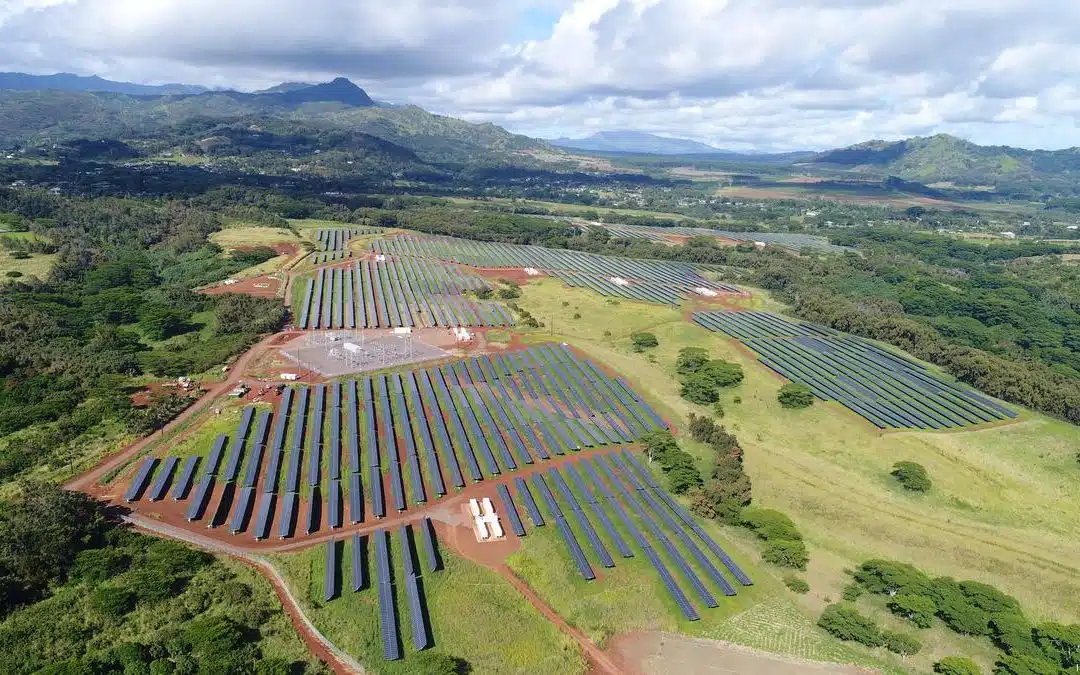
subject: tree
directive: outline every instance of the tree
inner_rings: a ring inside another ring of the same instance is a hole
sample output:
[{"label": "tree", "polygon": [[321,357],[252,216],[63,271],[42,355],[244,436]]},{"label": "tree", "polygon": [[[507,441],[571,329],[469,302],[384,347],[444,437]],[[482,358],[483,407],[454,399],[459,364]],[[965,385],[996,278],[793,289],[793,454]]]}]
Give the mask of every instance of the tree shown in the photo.
[{"label": "tree", "polygon": [[927,596],[908,594],[900,594],[891,598],[887,604],[891,612],[909,621],[919,628],[930,628],[933,624],[937,608],[933,599]]},{"label": "tree", "polygon": [[996,664],[995,674],[1004,675],[1061,675],[1061,669],[1057,664],[1043,657],[1024,655],[1003,655]]},{"label": "tree", "polygon": [[706,363],[697,371],[699,375],[703,376],[709,380],[715,387],[720,388],[732,386],[742,381],[744,377],[741,365],[721,360],[711,360]]},{"label": "tree", "polygon": [[934,664],[934,672],[943,675],[982,675],[981,670],[975,662],[968,658],[962,657],[950,656],[942,659]]},{"label": "tree", "polygon": [[777,395],[778,400],[784,408],[795,409],[807,408],[814,403],[814,396],[811,390],[805,385],[798,383],[788,383],[781,387]]},{"label": "tree", "polygon": [[719,393],[716,388],[711,379],[699,373],[687,378],[683,383],[680,394],[685,399],[693,403],[701,405],[708,405],[716,403],[719,399]]},{"label": "tree", "polygon": [[1035,639],[1040,648],[1049,656],[1057,659],[1063,668],[1074,670],[1080,668],[1080,624],[1064,625],[1058,623],[1051,622],[1038,625],[1035,629]]},{"label": "tree", "polygon": [[659,344],[658,340],[654,334],[646,332],[639,332],[631,335],[631,339],[633,346],[634,352],[641,352],[658,346]]},{"label": "tree", "polygon": [[990,621],[991,631],[991,638],[997,646],[1010,655],[1026,655],[1040,657],[1044,656],[1044,652],[1036,642],[1033,625],[1021,615],[1012,613],[994,614]]},{"label": "tree", "polygon": [[743,515],[743,524],[754,531],[761,538],[767,540],[777,539],[782,540],[801,540],[801,535],[792,521],[787,515],[772,509],[753,508],[745,511]]},{"label": "tree", "polygon": [[925,493],[930,490],[932,483],[924,467],[919,464],[908,461],[902,461],[894,464],[893,469],[890,473],[906,490]]},{"label": "tree", "polygon": [[669,486],[672,492],[676,494],[684,494],[692,488],[702,487],[703,481],[699,471],[693,465],[681,464],[672,468],[668,473]]},{"label": "tree", "polygon": [[709,361],[709,352],[703,348],[697,347],[687,347],[680,350],[676,363],[676,369],[679,375],[689,375],[695,373]]},{"label": "tree", "polygon": [[762,554],[764,560],[780,567],[791,568],[805,570],[807,566],[809,558],[805,543],[800,540],[769,540]]},{"label": "tree", "polygon": [[902,633],[887,631],[882,631],[882,640],[886,649],[902,656],[908,656],[916,654],[920,651],[922,646],[920,641],[913,636]]},{"label": "tree", "polygon": [[876,647],[882,645],[882,636],[875,622],[871,619],[863,616],[851,605],[839,603],[835,603],[826,607],[818,621],[818,626],[838,639],[848,641],[854,641],[869,647]]},{"label": "tree", "polygon": [[928,576],[913,566],[906,563],[879,559],[872,559],[861,564],[855,571],[853,576],[858,583],[871,593],[888,595],[894,597],[901,594],[929,596],[933,596],[933,583]]}]

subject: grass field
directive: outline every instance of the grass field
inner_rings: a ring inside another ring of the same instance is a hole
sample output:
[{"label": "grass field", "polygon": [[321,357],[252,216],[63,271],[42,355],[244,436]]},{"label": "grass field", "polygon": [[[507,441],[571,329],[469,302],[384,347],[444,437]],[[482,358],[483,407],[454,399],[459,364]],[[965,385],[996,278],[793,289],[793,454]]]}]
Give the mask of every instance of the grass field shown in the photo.
[{"label": "grass field", "polygon": [[584,213],[614,214],[630,216],[645,216],[656,217],[674,221],[693,220],[692,218],[680,214],[623,208],[598,207],[534,200],[513,200],[502,198],[490,198],[482,201],[468,198],[451,197],[447,199],[452,203],[459,206],[481,206],[492,203],[506,205],[512,204],[534,207],[545,208],[556,214],[582,217]]},{"label": "grass field", "polygon": [[[918,432],[882,433],[837,403],[817,404],[805,411],[787,411],[774,398],[783,381],[735,343],[684,321],[675,310],[624,302],[615,306],[592,294],[547,280],[525,286],[521,305],[542,320],[556,319],[547,328],[535,330],[538,339],[562,339],[618,371],[680,425],[691,411],[704,412],[679,398],[673,363],[681,346],[705,346],[713,356],[741,363],[746,373],[745,382],[724,394],[725,423],[740,439],[756,503],[788,512],[805,536],[812,554],[808,577],[813,592],[801,602],[814,616],[830,600],[838,599],[847,580],[844,570],[874,556],[911,562],[931,573],[989,582],[1016,596],[1032,618],[1075,622],[1080,616],[1080,475],[1074,456],[1080,441],[1079,428],[1026,411],[1017,423],[974,431],[946,433]],[[913,460],[925,465],[936,485],[925,497],[905,494],[888,474],[893,462]],[[629,333],[647,328],[657,335],[661,346],[643,355],[629,349]],[[958,637],[943,634],[932,636],[944,651],[952,648]],[[748,536],[732,535],[744,551],[756,547]],[[908,660],[926,668],[933,651]],[[690,442],[685,446],[705,460],[709,451]],[[755,295],[757,306],[769,306],[767,298]],[[589,319],[572,320],[575,310]]]},{"label": "grass field", "polygon": [[255,225],[236,223],[227,226],[223,229],[210,235],[210,240],[227,250],[242,246],[270,245],[280,243],[299,243],[299,239],[294,232],[287,228]]},{"label": "grass field", "polygon": [[[35,253],[26,259],[18,259],[12,258],[10,252],[0,250],[0,283],[7,281],[6,272],[15,271],[19,272],[25,277],[33,276],[42,279],[47,278],[50,271],[57,258],[57,254],[47,254]],[[3,236],[11,236],[9,233]]]},{"label": "grass field", "polygon": [[[433,573],[423,572],[422,589],[427,601],[435,646],[431,649],[468,662],[474,675],[511,673],[565,675],[584,672],[586,666],[574,643],[563,635],[496,573],[441,549],[445,568]],[[343,588],[341,596],[327,603],[322,600],[326,548],[323,544],[298,553],[271,556],[309,618],[333,643],[372,670],[384,675],[425,672],[423,655],[416,652],[411,645],[411,627],[403,590],[400,541],[395,529],[393,536],[394,586],[405,659],[392,662],[384,661],[379,622],[377,590],[370,586],[357,593],[351,592],[351,538],[339,555],[343,563]],[[374,547],[369,544],[369,553],[373,555]],[[369,571],[374,572],[373,560]]]}]

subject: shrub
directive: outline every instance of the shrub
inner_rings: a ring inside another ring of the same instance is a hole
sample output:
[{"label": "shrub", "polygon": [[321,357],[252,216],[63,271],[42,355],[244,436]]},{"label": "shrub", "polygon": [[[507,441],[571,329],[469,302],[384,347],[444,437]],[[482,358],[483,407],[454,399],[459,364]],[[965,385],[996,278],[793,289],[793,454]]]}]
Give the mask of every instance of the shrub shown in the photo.
[{"label": "shrub", "polygon": [[996,663],[995,674],[1000,675],[1061,675],[1062,671],[1058,665],[1043,657],[1026,655],[1003,655]]},{"label": "shrub", "polygon": [[811,390],[805,385],[798,383],[788,383],[781,387],[777,395],[778,400],[784,408],[795,409],[800,409],[810,407],[814,402],[814,396]]},{"label": "shrub", "polygon": [[826,607],[817,624],[821,628],[840,640],[854,641],[869,647],[876,647],[882,645],[882,636],[875,622],[871,619],[860,615],[853,606],[844,604],[833,604]]},{"label": "shrub", "polygon": [[924,467],[917,463],[906,461],[902,461],[894,464],[893,469],[890,473],[906,490],[918,492],[926,492],[930,490],[932,484]]},{"label": "shrub", "polygon": [[743,524],[754,531],[761,538],[767,540],[777,539],[786,540],[801,540],[801,535],[792,521],[787,515],[775,510],[754,508],[746,510],[743,515]]},{"label": "shrub", "polygon": [[677,494],[684,494],[692,488],[703,486],[703,480],[692,456],[681,449],[669,431],[664,430],[651,432],[642,438],[646,448],[646,453],[648,457],[660,463],[662,469],[668,478],[670,489]]},{"label": "shrub", "polygon": [[694,347],[687,347],[680,350],[678,358],[676,362],[676,370],[681,375],[689,375],[695,373],[709,361],[709,354],[704,348]]},{"label": "shrub", "polygon": [[903,633],[884,631],[881,636],[885,647],[892,652],[904,656],[908,656],[916,654],[920,651],[922,646],[920,641],[914,637]]},{"label": "shrub", "polygon": [[810,588],[809,584],[804,580],[791,574],[789,574],[784,576],[784,582],[787,587],[794,592],[800,594],[805,594],[809,592]]},{"label": "shrub", "polygon": [[15,270],[11,270],[6,273],[6,277],[11,278],[18,278],[23,276],[22,272]]},{"label": "shrub", "polygon": [[88,604],[91,609],[104,616],[115,618],[121,617],[134,609],[136,597],[134,593],[126,588],[108,587],[101,587],[92,592],[88,599]]},{"label": "shrub", "polygon": [[659,344],[658,340],[654,334],[645,332],[631,334],[631,339],[634,351],[640,352],[649,349],[657,347]]},{"label": "shrub", "polygon": [[487,287],[483,287],[476,290],[475,294],[478,299],[485,300],[489,299],[493,296],[493,291]]},{"label": "shrub", "polygon": [[853,602],[863,595],[864,591],[863,587],[857,583],[849,583],[844,588],[842,594],[843,599],[849,601]]},{"label": "shrub", "polygon": [[725,411],[721,403],[718,402],[713,405],[713,413],[719,418],[723,418],[725,415]]},{"label": "shrub", "polygon": [[742,381],[744,377],[743,371],[740,365],[721,360],[710,360],[702,366],[697,372],[708,379],[715,387],[720,388],[732,386]]},{"label": "shrub", "polygon": [[764,560],[780,567],[791,568],[805,570],[809,559],[808,553],[804,543],[800,540],[769,540],[762,555]]},{"label": "shrub", "polygon": [[942,659],[934,664],[934,672],[943,675],[982,675],[981,670],[975,662],[968,658],[962,657],[950,656]]},{"label": "shrub", "polygon": [[515,285],[504,285],[498,289],[498,294],[499,298],[507,300],[511,299],[520,298],[522,294],[520,288]]},{"label": "shrub", "polygon": [[933,599],[927,596],[906,594],[902,594],[892,597],[887,605],[891,612],[909,621],[919,628],[931,628],[938,607]]},{"label": "shrub", "polygon": [[1034,656],[1044,656],[1043,650],[1036,644],[1034,633],[1034,626],[1025,618],[1018,614],[1005,613],[994,615],[990,622],[991,630],[991,638],[996,645],[1010,655],[1017,655],[1024,654]]},{"label": "shrub", "polygon": [[932,596],[933,583],[929,577],[913,566],[905,563],[878,559],[874,559],[865,562],[858,567],[853,575],[856,581],[871,593],[895,596],[901,594]]},{"label": "shrub", "polygon": [[680,394],[685,399],[693,403],[701,405],[708,405],[713,404],[719,401],[719,393],[717,389],[710,379],[699,373],[687,378],[683,383]]},{"label": "shrub", "polygon": [[579,312],[575,312],[573,315],[573,319],[577,320],[582,318],[582,316]]},{"label": "shrub", "polygon": [[1080,669],[1080,624],[1074,624],[1067,626],[1052,622],[1036,626],[1035,633],[1035,640],[1044,653],[1058,660],[1063,668]]}]

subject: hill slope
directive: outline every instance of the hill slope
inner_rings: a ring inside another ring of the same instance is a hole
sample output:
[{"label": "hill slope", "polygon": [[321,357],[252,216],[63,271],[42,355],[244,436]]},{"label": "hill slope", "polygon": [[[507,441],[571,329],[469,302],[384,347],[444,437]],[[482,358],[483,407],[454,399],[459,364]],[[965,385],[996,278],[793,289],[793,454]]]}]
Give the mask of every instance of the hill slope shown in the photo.
[{"label": "hill slope", "polygon": [[1052,151],[1023,149],[1006,146],[982,146],[948,135],[941,134],[929,137],[917,137],[896,142],[872,141],[822,153],[811,161],[816,164],[843,167],[863,172],[883,173],[925,183],[950,183],[960,186],[990,186],[1002,192],[1066,191],[1072,193],[1080,192],[1080,148]]},{"label": "hill slope", "polygon": [[286,85],[268,93],[253,94],[219,90],[195,95],[139,97],[121,94],[48,90],[26,91],[0,90],[0,148],[21,145],[48,145],[81,139],[154,140],[172,136],[190,122],[202,127],[205,121],[229,123],[256,118],[296,123],[328,131],[357,132],[383,139],[417,153],[425,161],[467,162],[478,158],[551,148],[544,142],[510,133],[492,124],[478,125],[430,113],[414,106],[398,107],[377,106],[361,88],[341,77],[327,84],[305,86]]}]

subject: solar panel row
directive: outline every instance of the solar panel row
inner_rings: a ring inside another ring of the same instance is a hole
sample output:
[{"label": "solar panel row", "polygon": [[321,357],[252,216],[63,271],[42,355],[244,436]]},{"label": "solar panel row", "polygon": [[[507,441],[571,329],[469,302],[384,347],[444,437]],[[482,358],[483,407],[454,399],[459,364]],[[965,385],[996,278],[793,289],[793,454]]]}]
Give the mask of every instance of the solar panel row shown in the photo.
[{"label": "solar panel row", "polygon": [[201,458],[193,455],[186,458],[177,481],[176,482],[173,489],[173,501],[185,499],[190,491],[194,475],[197,470]]},{"label": "solar panel row", "polygon": [[419,585],[419,575],[414,562],[415,550],[408,526],[402,525],[398,531],[402,542],[402,553],[405,572],[405,588],[406,598],[412,629],[412,639],[413,645],[417,650],[421,650],[429,646],[429,639],[425,621]]},{"label": "solar panel row", "polygon": [[543,476],[535,473],[532,477],[533,484],[540,494],[556,524],[557,528],[565,543],[578,570],[586,580],[595,580],[595,575],[573,533],[553,496],[549,490]]},{"label": "solar panel row", "polygon": [[380,611],[380,626],[384,649],[384,659],[389,660],[396,660],[402,657],[397,634],[397,613],[394,595],[391,585],[390,558],[389,553],[389,535],[387,531],[380,529],[373,534],[376,554],[376,568],[378,595]]},{"label": "solar panel row", "polygon": [[523,537],[527,535],[508,488],[503,484],[498,484],[496,487],[505,511],[510,520],[513,531],[519,537]]}]

